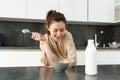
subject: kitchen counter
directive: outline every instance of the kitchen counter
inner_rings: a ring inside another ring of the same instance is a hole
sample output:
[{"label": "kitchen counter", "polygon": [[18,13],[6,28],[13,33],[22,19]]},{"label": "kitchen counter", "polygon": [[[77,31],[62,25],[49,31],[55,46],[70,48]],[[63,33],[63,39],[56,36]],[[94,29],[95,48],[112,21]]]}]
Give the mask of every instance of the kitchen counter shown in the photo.
[{"label": "kitchen counter", "polygon": [[40,66],[36,67],[38,66],[34,67],[9,67],[3,68],[5,67],[0,68],[0,80],[120,80],[120,65],[104,65],[102,66],[98,66],[98,74],[95,76],[93,76],[85,75],[85,66],[77,66],[74,68],[70,68],[66,70],[66,71],[62,73],[58,72],[55,72],[54,68],[50,67],[38,67]]}]

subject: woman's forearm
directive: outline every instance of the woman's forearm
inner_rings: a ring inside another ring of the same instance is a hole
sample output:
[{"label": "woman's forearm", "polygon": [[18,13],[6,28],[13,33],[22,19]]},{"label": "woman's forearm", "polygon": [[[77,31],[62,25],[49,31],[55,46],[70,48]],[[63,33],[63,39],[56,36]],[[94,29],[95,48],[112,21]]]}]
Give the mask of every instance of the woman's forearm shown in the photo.
[{"label": "woman's forearm", "polygon": [[52,63],[54,60],[54,56],[55,56],[51,50],[47,42],[46,41],[42,41],[42,46],[47,58],[48,64],[48,65],[52,65]]}]

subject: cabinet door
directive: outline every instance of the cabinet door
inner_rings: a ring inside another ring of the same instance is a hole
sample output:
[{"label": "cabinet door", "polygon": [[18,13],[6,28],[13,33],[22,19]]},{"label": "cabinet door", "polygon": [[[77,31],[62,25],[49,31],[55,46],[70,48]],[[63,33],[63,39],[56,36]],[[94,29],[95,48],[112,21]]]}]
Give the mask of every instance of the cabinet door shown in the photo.
[{"label": "cabinet door", "polygon": [[115,0],[115,4],[120,4],[120,0]]},{"label": "cabinet door", "polygon": [[59,11],[63,13],[68,21],[87,21],[87,0],[59,0]]},{"label": "cabinet door", "polygon": [[52,9],[57,11],[58,9],[58,0],[51,0],[53,1],[49,0],[28,0],[27,5],[27,16],[28,18],[39,19],[45,19],[46,17],[47,12]]},{"label": "cabinet door", "polygon": [[88,0],[89,5],[88,3],[89,6],[87,7],[89,7],[88,10],[89,11],[88,16],[88,21],[101,22],[114,22],[114,0]]},{"label": "cabinet door", "polygon": [[120,0],[115,0],[115,8],[114,6],[115,10],[115,20],[116,22],[120,22]]},{"label": "cabinet door", "polygon": [[0,17],[4,17],[17,18],[25,18],[26,16],[26,0],[0,0]]}]

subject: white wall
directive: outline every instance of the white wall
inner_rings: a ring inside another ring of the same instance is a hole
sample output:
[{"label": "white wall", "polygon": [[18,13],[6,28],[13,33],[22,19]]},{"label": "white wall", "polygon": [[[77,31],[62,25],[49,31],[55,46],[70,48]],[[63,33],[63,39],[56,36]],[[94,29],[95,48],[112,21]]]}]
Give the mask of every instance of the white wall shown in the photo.
[{"label": "white wall", "polygon": [[[0,49],[0,67],[15,67],[30,66],[41,66],[42,64],[40,62],[40,57],[42,53],[39,49]],[[118,50],[98,50],[97,55],[97,64],[100,65],[111,65],[120,64],[120,60],[119,55],[120,57],[120,51]],[[77,65],[84,65],[85,63],[85,59],[84,50],[77,50]]]}]

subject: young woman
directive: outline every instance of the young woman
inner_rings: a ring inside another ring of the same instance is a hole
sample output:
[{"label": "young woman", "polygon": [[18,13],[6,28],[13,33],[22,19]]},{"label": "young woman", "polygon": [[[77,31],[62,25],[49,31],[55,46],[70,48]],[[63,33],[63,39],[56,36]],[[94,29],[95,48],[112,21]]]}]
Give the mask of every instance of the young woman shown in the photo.
[{"label": "young woman", "polygon": [[67,28],[66,20],[63,14],[59,12],[53,11],[55,10],[50,10],[47,14],[45,24],[45,29],[46,33],[45,35],[41,35],[41,34],[36,32],[32,33],[32,36],[31,37],[35,40],[41,41],[40,42],[40,47],[43,52],[42,58],[41,61],[45,66],[52,66],[52,63],[55,61],[68,61],[70,63],[69,66],[70,67],[74,67],[76,64],[76,50],[73,40],[73,38],[70,32],[68,30],[67,32],[66,26]]}]

